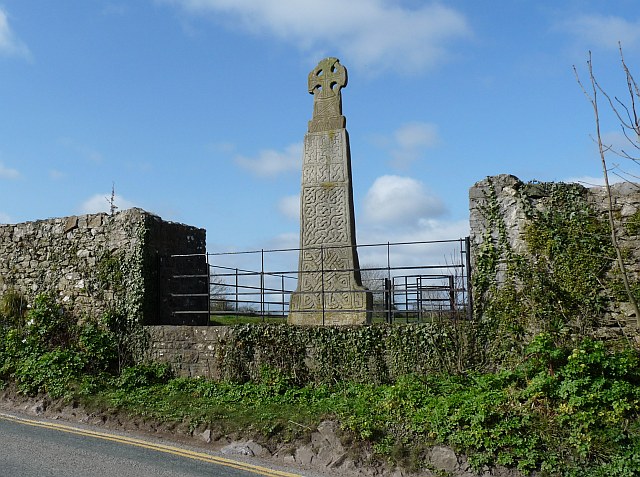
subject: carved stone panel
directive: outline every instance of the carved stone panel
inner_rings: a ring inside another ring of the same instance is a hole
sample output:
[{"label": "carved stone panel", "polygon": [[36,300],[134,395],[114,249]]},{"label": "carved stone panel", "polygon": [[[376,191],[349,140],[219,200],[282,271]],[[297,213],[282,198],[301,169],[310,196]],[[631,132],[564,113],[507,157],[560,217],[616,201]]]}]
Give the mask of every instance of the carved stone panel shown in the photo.
[{"label": "carved stone panel", "polygon": [[361,285],[356,247],[349,146],[341,108],[340,89],[346,85],[346,69],[334,58],[329,58],[319,63],[309,76],[309,92],[314,94],[314,115],[304,142],[302,177],[299,273],[297,290],[291,295],[289,322],[293,324],[326,325],[349,325],[366,323],[370,320],[371,294]]}]

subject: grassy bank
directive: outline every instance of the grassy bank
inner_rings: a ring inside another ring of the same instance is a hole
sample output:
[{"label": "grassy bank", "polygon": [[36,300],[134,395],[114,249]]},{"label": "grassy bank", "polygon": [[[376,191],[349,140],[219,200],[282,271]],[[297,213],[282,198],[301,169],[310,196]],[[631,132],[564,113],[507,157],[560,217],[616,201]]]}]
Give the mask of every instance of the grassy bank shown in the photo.
[{"label": "grassy bank", "polygon": [[234,432],[256,434],[265,439],[292,440],[328,417],[337,419],[348,434],[358,440],[371,443],[378,457],[419,469],[427,448],[435,444],[448,445],[467,455],[476,468],[498,464],[517,468],[524,472],[539,470],[545,475],[588,476],[631,476],[640,474],[640,364],[637,353],[629,350],[607,351],[601,343],[585,340],[573,349],[555,348],[543,334],[529,347],[530,359],[513,369],[492,373],[461,376],[444,375],[425,377],[408,376],[393,385],[371,385],[340,382],[332,386],[320,385],[296,386],[274,373],[266,382],[238,384],[209,382],[202,379],[171,378],[164,367],[151,365],[128,369],[126,376],[84,398],[102,406],[156,419],[189,423],[193,428],[208,427],[222,434]]},{"label": "grassy bank", "polygon": [[466,455],[476,468],[498,464],[517,468],[526,473],[537,469],[543,475],[580,476],[640,476],[640,355],[631,347],[608,348],[604,343],[587,339],[556,345],[553,335],[542,333],[498,372],[474,372],[421,376],[407,375],[390,384],[367,384],[352,382],[302,383],[278,370],[264,367],[255,382],[216,383],[201,379],[175,378],[167,365],[140,362],[136,354],[136,326],[111,315],[78,324],[68,318],[51,297],[39,297],[24,316],[10,315],[5,308],[0,335],[0,383],[15,385],[22,394],[46,394],[82,403],[86,407],[108,413],[118,412],[201,429],[208,428],[218,435],[237,434],[274,442],[286,442],[303,437],[325,419],[337,419],[351,445],[362,443],[372,447],[379,458],[417,469],[424,465],[425,450],[435,444],[447,445]]}]

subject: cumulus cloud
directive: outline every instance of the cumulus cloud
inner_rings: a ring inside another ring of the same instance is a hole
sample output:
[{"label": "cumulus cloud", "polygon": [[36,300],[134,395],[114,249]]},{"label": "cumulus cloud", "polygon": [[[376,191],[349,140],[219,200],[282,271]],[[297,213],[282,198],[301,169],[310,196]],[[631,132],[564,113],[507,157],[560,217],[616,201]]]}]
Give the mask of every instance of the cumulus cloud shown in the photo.
[{"label": "cumulus cloud", "polygon": [[9,24],[9,19],[5,10],[0,6],[0,55],[11,56],[18,56],[26,58],[30,58],[30,52],[27,46],[18,38],[14,34]]},{"label": "cumulus cloud", "polygon": [[[282,233],[266,241],[266,248],[273,250],[280,250],[297,249],[300,245],[300,237],[298,232],[292,232],[288,233]],[[271,265],[282,270],[297,270],[297,263],[298,255],[297,251],[292,251],[293,253],[282,254],[278,259],[278,263],[277,264],[270,261]]]},{"label": "cumulus cloud", "polygon": [[301,169],[302,155],[302,143],[296,143],[286,147],[284,151],[266,150],[260,151],[257,157],[253,158],[249,158],[245,156],[239,155],[235,157],[236,164],[255,175],[265,177],[274,176],[291,171],[298,171]]},{"label": "cumulus cloud", "polygon": [[320,3],[308,0],[159,0],[180,7],[193,14],[213,14],[218,18],[222,15],[232,28],[239,28],[257,35],[271,36],[292,44],[305,52],[337,51],[346,56],[350,64],[409,72],[429,69],[448,58],[450,45],[455,40],[469,36],[471,32],[466,19],[460,12],[439,2],[430,2],[411,8],[403,6],[392,0],[324,0]]},{"label": "cumulus cloud", "polygon": [[12,221],[9,215],[5,213],[1,212],[0,213],[0,224],[7,224],[12,223]]},{"label": "cumulus cloud", "polygon": [[439,142],[438,128],[435,124],[420,122],[411,122],[401,126],[389,136],[380,138],[379,142],[384,148],[388,150],[392,158],[392,166],[403,169],[423,157],[427,149],[435,147]]},{"label": "cumulus cloud", "polygon": [[632,47],[640,45],[640,19],[635,21],[620,17],[609,15],[587,14],[583,14],[564,22],[563,26],[578,39],[588,44],[591,48],[598,47],[602,47],[612,49],[618,49],[618,42],[621,42],[624,47]]},{"label": "cumulus cloud", "polygon": [[368,223],[382,226],[386,225],[401,226],[417,226],[422,221],[442,215],[445,211],[445,206],[439,198],[426,189],[423,183],[413,178],[390,175],[386,175],[376,179],[366,195],[363,204],[363,212],[364,218]]},{"label": "cumulus cloud", "polygon": [[59,180],[64,178],[65,176],[66,178],[66,173],[60,171],[58,170],[52,169],[49,171],[49,175],[50,179],[55,180]]},{"label": "cumulus cloud", "polygon": [[15,169],[14,169],[4,166],[4,164],[0,162],[0,179],[16,179],[20,177],[20,172]]},{"label": "cumulus cloud", "polygon": [[[578,176],[576,177],[571,177],[563,181],[567,183],[577,183],[582,185],[586,187],[592,187],[603,186],[605,185],[603,176]],[[609,171],[608,177],[609,183],[612,184],[624,182],[625,180],[624,178],[610,172]],[[630,178],[629,181],[634,181],[637,179]]]},{"label": "cumulus cloud", "polygon": [[413,266],[418,267],[442,265],[442,270],[430,269],[426,273],[451,273],[446,271],[448,265],[459,263],[463,258],[460,254],[461,244],[459,240],[469,235],[469,220],[457,220],[451,221],[431,219],[422,221],[415,227],[410,229],[394,227],[376,228],[361,227],[358,231],[358,244],[391,244],[388,250],[386,246],[378,247],[360,247],[359,252],[360,263],[365,267],[386,267],[388,258],[392,267]]},{"label": "cumulus cloud", "polygon": [[70,138],[64,137],[59,139],[59,143],[69,149],[73,151],[84,159],[90,162],[97,163],[101,163],[104,159],[101,153],[92,148],[78,142]]},{"label": "cumulus cloud", "polygon": [[[80,207],[81,214],[90,214],[102,212],[110,212],[111,204],[110,206],[111,193],[107,193],[99,194],[99,193],[92,196],[83,202]],[[131,208],[135,206],[134,203],[117,194],[114,196],[114,203],[119,211]]]},{"label": "cumulus cloud", "polygon": [[287,196],[282,198],[278,203],[278,211],[286,217],[290,219],[299,220],[300,214],[300,195],[295,195],[293,196]]}]

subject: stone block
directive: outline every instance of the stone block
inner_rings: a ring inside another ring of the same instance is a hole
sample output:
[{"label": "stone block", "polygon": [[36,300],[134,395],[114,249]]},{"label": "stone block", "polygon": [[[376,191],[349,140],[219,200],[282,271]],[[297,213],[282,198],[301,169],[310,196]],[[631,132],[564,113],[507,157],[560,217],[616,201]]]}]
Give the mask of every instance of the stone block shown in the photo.
[{"label": "stone block", "polygon": [[436,446],[430,450],[428,459],[430,464],[436,469],[447,472],[453,472],[458,466],[458,460],[454,451],[448,447]]}]

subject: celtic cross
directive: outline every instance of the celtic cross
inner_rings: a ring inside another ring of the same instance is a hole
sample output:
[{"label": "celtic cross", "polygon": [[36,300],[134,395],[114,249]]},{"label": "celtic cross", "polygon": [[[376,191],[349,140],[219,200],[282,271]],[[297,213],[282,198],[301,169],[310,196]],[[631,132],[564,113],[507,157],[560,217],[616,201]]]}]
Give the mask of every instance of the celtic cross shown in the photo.
[{"label": "celtic cross", "polygon": [[313,117],[309,124],[309,132],[317,132],[335,129],[344,128],[347,120],[342,115],[341,93],[340,90],[347,85],[347,72],[345,67],[341,64],[337,58],[330,57],[322,60],[317,65],[310,73],[308,79],[308,89],[309,93],[314,95],[314,106]]}]

